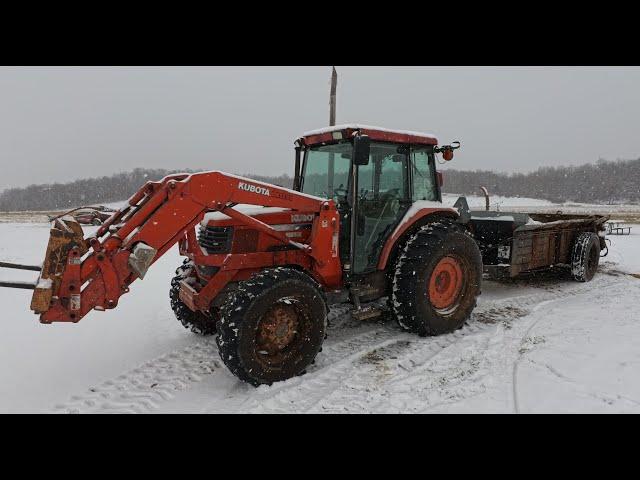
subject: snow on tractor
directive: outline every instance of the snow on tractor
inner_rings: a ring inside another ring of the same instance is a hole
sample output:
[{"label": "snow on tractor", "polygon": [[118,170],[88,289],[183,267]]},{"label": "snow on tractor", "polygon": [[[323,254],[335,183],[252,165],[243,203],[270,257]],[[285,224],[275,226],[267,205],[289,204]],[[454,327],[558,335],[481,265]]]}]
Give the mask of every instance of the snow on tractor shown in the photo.
[{"label": "snow on tractor", "polygon": [[[505,249],[528,248],[526,242],[516,248],[513,232],[526,225],[513,219],[476,217],[460,202],[455,209],[441,205],[441,176],[436,171],[436,154],[449,161],[459,143],[439,147],[433,135],[349,124],[306,133],[295,142],[295,176],[292,190],[216,171],[171,176],[147,184],[87,238],[72,216],[55,219],[38,283],[22,287],[34,289],[31,307],[43,323],[79,321],[91,311],[113,309],[135,280],[144,278],[151,265],[176,244],[185,259],[170,284],[170,303],[178,321],[200,335],[216,334],[220,357],[234,375],[254,385],[270,384],[299,375],[314,361],[326,336],[328,308],[333,303],[351,301],[355,306],[352,316],[362,320],[380,315],[383,307],[376,300],[388,297],[388,310],[404,329],[422,336],[443,334],[460,328],[470,316],[480,291],[484,259],[497,268],[510,261]],[[582,234],[579,254],[583,279],[594,273],[602,243],[597,235],[600,219],[591,218],[573,225],[564,241],[572,246],[576,237]],[[513,271],[516,275],[529,268],[522,260]]]}]

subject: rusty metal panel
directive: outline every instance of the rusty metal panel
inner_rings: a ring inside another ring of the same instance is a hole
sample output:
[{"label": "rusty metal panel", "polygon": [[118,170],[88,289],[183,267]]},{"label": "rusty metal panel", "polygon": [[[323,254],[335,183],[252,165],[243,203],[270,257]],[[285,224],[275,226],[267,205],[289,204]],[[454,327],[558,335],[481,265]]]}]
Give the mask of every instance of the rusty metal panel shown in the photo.
[{"label": "rusty metal panel", "polygon": [[53,293],[58,291],[68,260],[69,252],[72,248],[77,247],[79,252],[78,259],[88,251],[84,241],[82,228],[74,218],[64,217],[54,221],[51,229],[44,262],[39,280],[32,297],[31,308],[35,313],[43,313],[49,310]]},{"label": "rusty metal panel", "polygon": [[577,232],[569,229],[567,230],[563,230],[560,234],[560,243],[558,257],[556,263],[568,264],[571,262],[572,246]]},{"label": "rusty metal panel", "polygon": [[550,249],[549,247],[550,235],[546,234],[541,234],[537,235],[534,235],[531,253],[531,261],[528,268],[537,268],[545,266],[549,264]]},{"label": "rusty metal panel", "polygon": [[557,232],[553,231],[547,231],[543,232],[538,232],[516,233],[513,241],[514,245],[512,259],[511,275],[514,276],[524,271],[550,266],[556,263],[557,251],[559,244],[556,238]]}]

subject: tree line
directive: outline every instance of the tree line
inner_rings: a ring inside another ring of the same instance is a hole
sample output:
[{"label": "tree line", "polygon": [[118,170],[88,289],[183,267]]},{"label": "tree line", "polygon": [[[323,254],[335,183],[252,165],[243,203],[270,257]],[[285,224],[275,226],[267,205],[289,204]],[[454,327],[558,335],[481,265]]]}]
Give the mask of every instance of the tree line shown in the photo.
[{"label": "tree line", "polygon": [[[492,195],[538,198],[560,203],[566,202],[595,203],[640,203],[640,159],[611,161],[601,159],[594,164],[564,167],[543,167],[529,173],[501,173],[485,170],[466,171],[450,169],[444,171],[444,191],[448,193],[465,194],[478,194],[480,185],[486,187]],[[148,169],[138,168],[128,172],[64,183],[33,185],[22,188],[9,188],[0,193],[0,211],[33,211],[69,209],[80,206],[113,203],[127,199],[147,181],[157,181],[170,174],[178,172],[161,169]],[[289,175],[263,176],[250,174],[246,176],[260,181],[290,188],[294,180]]]},{"label": "tree line", "polygon": [[[168,175],[176,173],[193,173],[193,170],[186,170],[174,171],[162,169],[149,169],[137,168],[131,171],[107,176],[78,180],[67,183],[58,183],[34,185],[20,188],[11,188],[0,192],[0,211],[43,211],[72,209],[80,206],[99,205],[120,202],[130,197],[148,181],[157,181]],[[293,184],[292,178],[287,175],[283,175],[275,177],[265,177],[249,175],[257,180],[289,187]]]},{"label": "tree line", "polygon": [[529,173],[500,173],[484,170],[469,171],[449,170],[444,171],[444,191],[452,193],[467,194],[478,194],[480,185],[486,187],[492,195],[537,198],[559,203],[567,202],[612,204],[640,202],[640,159],[609,161],[600,158],[596,163],[577,166],[543,167]]}]

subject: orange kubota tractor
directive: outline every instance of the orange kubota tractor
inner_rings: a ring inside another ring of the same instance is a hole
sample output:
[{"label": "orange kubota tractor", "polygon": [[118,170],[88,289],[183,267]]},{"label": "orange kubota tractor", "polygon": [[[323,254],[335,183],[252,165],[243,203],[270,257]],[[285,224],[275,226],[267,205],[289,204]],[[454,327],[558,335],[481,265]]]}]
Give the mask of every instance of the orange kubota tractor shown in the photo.
[{"label": "orange kubota tractor", "polygon": [[[380,308],[364,307],[360,304],[388,296],[388,309],[405,329],[420,335],[435,335],[459,329],[471,314],[479,294],[483,266],[480,250],[464,224],[458,222],[458,210],[442,207],[439,176],[435,167],[438,152],[448,161],[459,144],[438,147],[432,135],[348,124],[307,133],[295,142],[295,174],[293,190],[216,171],[171,176],[147,184],[87,239],[76,220],[68,216],[53,221],[45,260],[30,306],[43,323],[77,322],[91,311],[113,309],[137,278],[142,280],[150,266],[177,243],[185,261],[170,284],[170,304],[180,323],[202,336],[216,333],[221,359],[237,377],[254,385],[277,382],[301,374],[319,352],[326,334],[328,304],[350,300],[355,304],[354,316],[363,319],[380,314]],[[238,204],[259,206],[250,210]]]}]

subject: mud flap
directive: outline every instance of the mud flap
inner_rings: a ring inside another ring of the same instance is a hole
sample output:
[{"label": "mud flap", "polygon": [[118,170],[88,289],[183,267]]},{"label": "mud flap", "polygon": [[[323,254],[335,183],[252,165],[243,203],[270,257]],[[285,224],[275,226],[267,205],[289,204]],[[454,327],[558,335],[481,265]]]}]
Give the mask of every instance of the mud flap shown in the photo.
[{"label": "mud flap", "polygon": [[42,314],[49,310],[52,299],[58,292],[67,263],[70,250],[74,248],[78,248],[79,254],[73,258],[73,262],[81,263],[81,258],[88,250],[84,237],[82,228],[76,220],[69,216],[65,216],[54,221],[52,225],[42,270],[32,297],[31,310],[38,314]]}]

